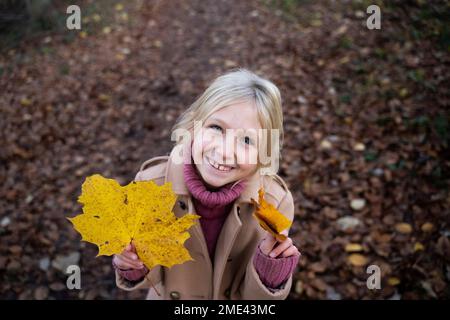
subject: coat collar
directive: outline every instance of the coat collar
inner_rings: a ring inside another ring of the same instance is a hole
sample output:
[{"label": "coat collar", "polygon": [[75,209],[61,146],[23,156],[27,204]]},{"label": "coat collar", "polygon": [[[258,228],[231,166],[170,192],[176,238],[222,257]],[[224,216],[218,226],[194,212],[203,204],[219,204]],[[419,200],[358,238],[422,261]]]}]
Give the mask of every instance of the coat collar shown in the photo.
[{"label": "coat collar", "polygon": [[[166,166],[165,182],[171,182],[173,190],[177,195],[189,195],[189,192],[184,180],[183,165],[183,145],[179,144],[174,147],[169,157],[167,167]],[[239,197],[235,202],[236,204],[245,203],[251,203],[251,198],[258,199],[258,191],[260,187],[261,181],[260,174],[259,170],[255,173],[245,181],[245,187],[243,191]]]}]

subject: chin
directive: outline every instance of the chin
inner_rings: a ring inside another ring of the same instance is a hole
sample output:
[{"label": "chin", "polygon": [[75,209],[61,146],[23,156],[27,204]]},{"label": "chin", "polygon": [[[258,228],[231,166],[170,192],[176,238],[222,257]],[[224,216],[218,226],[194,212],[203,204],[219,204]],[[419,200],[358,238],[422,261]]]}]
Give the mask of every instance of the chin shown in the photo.
[{"label": "chin", "polygon": [[210,186],[215,188],[219,188],[233,181],[233,180],[231,177],[227,179],[225,179],[222,177],[216,177],[209,174],[205,172],[200,171],[200,175],[205,183]]}]

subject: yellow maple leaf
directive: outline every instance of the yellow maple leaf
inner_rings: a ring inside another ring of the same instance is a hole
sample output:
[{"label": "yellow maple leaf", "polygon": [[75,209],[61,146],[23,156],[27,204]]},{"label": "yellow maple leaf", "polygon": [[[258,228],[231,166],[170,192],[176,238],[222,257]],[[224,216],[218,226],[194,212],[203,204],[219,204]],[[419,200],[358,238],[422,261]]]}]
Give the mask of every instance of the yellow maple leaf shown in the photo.
[{"label": "yellow maple leaf", "polygon": [[262,228],[267,231],[271,234],[279,241],[284,241],[287,237],[283,234],[279,233],[291,226],[292,222],[288,219],[281,213],[271,204],[267,202],[264,198],[264,189],[260,188],[258,192],[259,197],[258,202],[251,198],[252,203],[257,207],[253,215],[259,222]]},{"label": "yellow maple leaf", "polygon": [[137,254],[146,266],[150,269],[157,265],[169,267],[186,261],[193,260],[183,243],[191,236],[186,230],[192,226],[199,215],[187,214],[178,219],[172,211],[176,198],[169,182],[159,187],[152,181],[143,181],[133,182],[123,187],[115,180],[105,178],[100,175],[96,174],[87,178],[82,186],[82,193],[78,200],[83,206],[83,214],[68,219],[72,222],[75,228],[82,235],[82,240],[96,244],[100,250],[97,256],[105,255],[120,254],[129,243],[135,244]]}]

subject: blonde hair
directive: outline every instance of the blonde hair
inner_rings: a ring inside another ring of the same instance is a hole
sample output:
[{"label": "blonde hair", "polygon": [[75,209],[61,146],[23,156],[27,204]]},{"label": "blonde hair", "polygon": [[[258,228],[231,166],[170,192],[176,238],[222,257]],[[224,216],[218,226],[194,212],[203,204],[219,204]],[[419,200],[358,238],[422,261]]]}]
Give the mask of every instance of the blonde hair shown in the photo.
[{"label": "blonde hair", "polygon": [[[178,129],[192,130],[194,126],[194,121],[204,121],[213,113],[223,108],[239,101],[252,101],[255,103],[258,115],[258,119],[263,129],[265,129],[269,132],[273,129],[278,130],[279,134],[279,149],[281,150],[284,135],[283,128],[282,102],[280,92],[276,85],[269,81],[244,68],[238,68],[216,78],[196,101],[179,117],[172,130],[172,136]],[[267,139],[268,145],[268,151],[271,155],[271,138]],[[182,142],[178,139],[177,143]]]}]

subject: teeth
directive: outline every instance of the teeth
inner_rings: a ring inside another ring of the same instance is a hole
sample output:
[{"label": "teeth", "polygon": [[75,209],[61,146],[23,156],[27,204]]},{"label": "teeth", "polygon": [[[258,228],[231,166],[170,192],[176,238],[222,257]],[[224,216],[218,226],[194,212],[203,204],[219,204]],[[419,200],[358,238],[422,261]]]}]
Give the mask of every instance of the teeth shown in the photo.
[{"label": "teeth", "polygon": [[208,159],[209,164],[220,171],[229,171],[233,168],[232,167],[221,165],[215,161],[209,158]]}]

